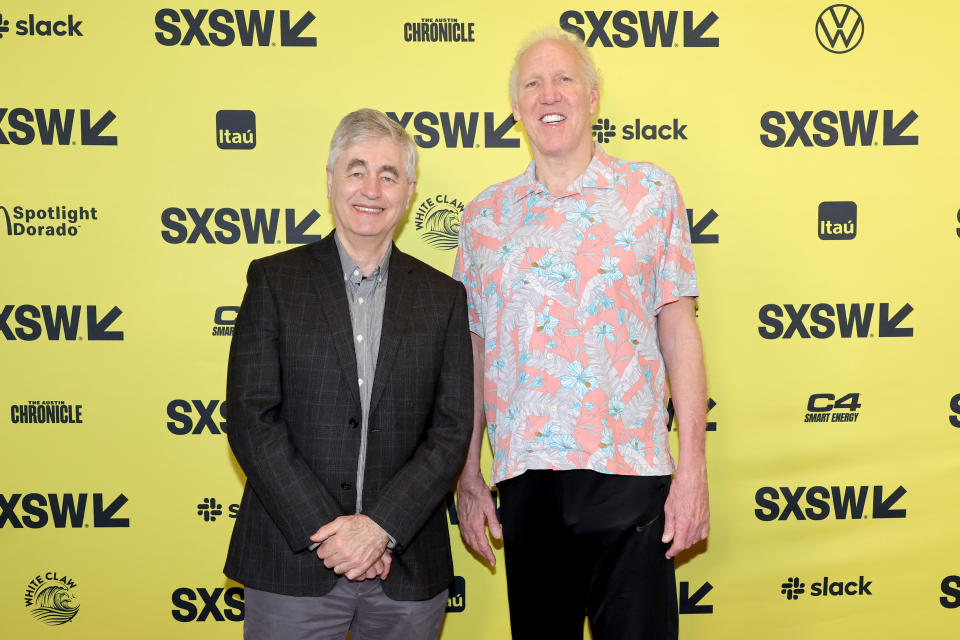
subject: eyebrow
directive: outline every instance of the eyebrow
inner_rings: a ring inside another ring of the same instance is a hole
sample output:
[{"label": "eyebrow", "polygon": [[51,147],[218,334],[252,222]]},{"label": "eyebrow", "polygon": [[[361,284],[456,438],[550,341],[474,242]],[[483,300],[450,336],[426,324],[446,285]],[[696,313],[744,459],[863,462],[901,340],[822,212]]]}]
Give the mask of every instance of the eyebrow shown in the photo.
[{"label": "eyebrow", "polygon": [[[346,171],[348,172],[358,166],[364,169],[367,169],[367,163],[365,160],[358,158],[354,158],[347,164]],[[392,174],[395,178],[399,179],[400,175],[399,170],[392,165],[385,165],[379,168],[379,173],[384,173],[384,172]]]}]

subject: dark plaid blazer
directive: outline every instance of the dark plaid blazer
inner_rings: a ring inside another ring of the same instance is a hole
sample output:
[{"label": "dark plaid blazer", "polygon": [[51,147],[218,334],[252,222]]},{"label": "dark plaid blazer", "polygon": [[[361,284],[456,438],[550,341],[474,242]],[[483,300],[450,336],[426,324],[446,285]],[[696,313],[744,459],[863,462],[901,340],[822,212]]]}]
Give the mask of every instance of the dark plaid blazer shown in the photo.
[{"label": "dark plaid blazer", "polygon": [[[315,243],[253,261],[231,344],[227,380],[227,433],[234,455],[248,478],[223,569],[227,576],[252,588],[289,595],[316,596],[329,592],[338,577],[309,549],[309,536],[336,517],[355,512],[357,469],[361,436],[361,409],[352,330],[339,255],[332,234]],[[379,352],[372,393],[363,495],[364,512],[397,540],[391,572],[383,584],[384,593],[396,600],[416,600],[431,597],[448,587],[453,575],[448,530],[441,501],[463,463],[471,431],[473,408],[472,352],[467,323],[465,292],[461,283],[392,247]]]}]

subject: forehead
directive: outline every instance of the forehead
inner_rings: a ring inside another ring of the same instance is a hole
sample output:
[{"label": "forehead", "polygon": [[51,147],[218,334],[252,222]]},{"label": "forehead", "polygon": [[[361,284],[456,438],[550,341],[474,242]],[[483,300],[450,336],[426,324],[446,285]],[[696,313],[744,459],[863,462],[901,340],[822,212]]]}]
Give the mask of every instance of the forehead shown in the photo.
[{"label": "forehead", "polygon": [[368,168],[377,169],[388,166],[397,170],[401,175],[405,174],[405,150],[401,144],[388,137],[376,137],[358,140],[348,146],[342,151],[337,159],[337,168],[344,168],[357,161],[364,163]]},{"label": "forehead", "polygon": [[582,70],[582,64],[578,55],[570,44],[559,40],[544,40],[531,46],[522,56],[518,66],[519,75],[523,75],[559,71],[564,71],[568,73],[574,73]]}]

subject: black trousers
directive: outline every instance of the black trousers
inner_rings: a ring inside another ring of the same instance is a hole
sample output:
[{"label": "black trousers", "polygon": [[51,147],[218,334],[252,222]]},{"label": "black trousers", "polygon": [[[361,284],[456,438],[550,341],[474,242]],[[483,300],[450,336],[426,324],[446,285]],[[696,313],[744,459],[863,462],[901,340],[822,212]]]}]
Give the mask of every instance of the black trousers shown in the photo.
[{"label": "black trousers", "polygon": [[670,485],[670,476],[641,477],[609,475],[587,470],[556,471],[536,469],[499,483],[511,628],[513,638],[523,640],[582,640],[584,620],[587,616],[595,640],[661,640],[678,638],[678,611],[673,560],[664,558],[669,545],[661,542],[664,525],[664,504]]}]

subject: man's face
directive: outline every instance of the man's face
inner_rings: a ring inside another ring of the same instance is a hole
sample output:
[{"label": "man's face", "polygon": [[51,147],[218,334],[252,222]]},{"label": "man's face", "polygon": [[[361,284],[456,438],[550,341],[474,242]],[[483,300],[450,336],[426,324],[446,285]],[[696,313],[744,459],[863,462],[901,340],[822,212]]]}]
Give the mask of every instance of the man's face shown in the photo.
[{"label": "man's face", "polygon": [[406,173],[406,153],[400,144],[387,137],[382,137],[359,141],[341,152],[332,171],[327,169],[328,193],[338,232],[344,241],[355,246],[360,243],[378,242],[391,237],[406,212],[416,183],[408,180]]},{"label": "man's face", "polygon": [[591,134],[592,116],[596,113],[599,95],[599,88],[588,86],[581,59],[569,44],[555,40],[545,40],[534,45],[524,53],[518,65],[517,84],[517,98],[513,105],[514,117],[523,123],[535,155],[561,157],[592,149]]}]

